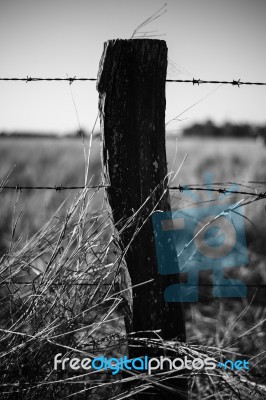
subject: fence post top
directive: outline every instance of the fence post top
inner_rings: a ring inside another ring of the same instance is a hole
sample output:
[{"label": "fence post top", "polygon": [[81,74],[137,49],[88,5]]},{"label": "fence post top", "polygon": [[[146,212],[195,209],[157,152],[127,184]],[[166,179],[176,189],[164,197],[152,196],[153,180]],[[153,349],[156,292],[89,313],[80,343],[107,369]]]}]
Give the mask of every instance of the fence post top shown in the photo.
[{"label": "fence post top", "polygon": [[110,39],[104,42],[104,44],[113,43],[111,44],[120,43],[126,43],[130,44],[137,43],[158,43],[163,44],[163,42],[166,46],[166,41],[161,39],[143,38],[139,39],[141,38],[125,39],[118,38],[116,39]]}]

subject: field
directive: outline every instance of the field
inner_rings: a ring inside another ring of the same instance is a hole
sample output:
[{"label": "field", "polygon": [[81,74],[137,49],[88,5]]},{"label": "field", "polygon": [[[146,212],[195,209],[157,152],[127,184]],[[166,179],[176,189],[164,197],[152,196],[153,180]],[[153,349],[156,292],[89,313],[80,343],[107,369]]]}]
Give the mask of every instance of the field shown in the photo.
[{"label": "field", "polygon": [[[262,362],[266,336],[263,322],[266,318],[265,305],[265,286],[260,288],[255,285],[266,285],[266,249],[265,245],[266,235],[265,200],[260,200],[238,210],[245,215],[245,226],[249,255],[249,265],[232,272],[232,276],[240,277],[250,286],[247,299],[224,300],[212,299],[210,290],[207,295],[201,287],[200,303],[186,306],[187,332],[189,342],[198,344],[225,348],[229,351],[240,353],[259,362],[259,367],[254,367],[254,381],[265,383],[265,368]],[[233,181],[238,183],[237,190],[252,192],[266,192],[266,148],[260,143],[250,140],[199,139],[169,138],[167,144],[168,169],[175,172],[182,166],[170,186],[183,185],[201,186],[207,183],[213,187],[228,188]],[[85,167],[82,141],[77,139],[0,139],[0,179],[7,179],[10,186],[78,186],[84,184],[84,173]],[[15,191],[3,189],[0,193],[1,212],[0,217],[0,249],[2,253],[15,246],[21,247],[24,242],[35,233],[55,214],[59,218],[65,216],[65,211],[73,201],[78,191],[30,190]],[[172,208],[186,207],[196,202],[214,201],[218,197],[205,192],[197,192],[199,198],[192,197],[189,193],[172,190],[171,194]],[[101,183],[100,140],[94,140],[89,169],[89,181],[92,186]],[[101,190],[91,204],[92,209],[96,209],[102,200]],[[207,273],[202,277],[206,282],[211,283],[211,275]],[[246,197],[233,195],[230,201],[234,202]],[[58,213],[57,208],[65,201]]]},{"label": "field", "polygon": [[[173,138],[167,140],[168,169],[177,171],[185,158],[183,165],[170,186],[183,185],[206,185],[206,179],[212,180],[211,184],[220,183],[211,187],[230,188],[230,182],[236,182],[240,185],[233,190],[255,192],[254,188],[259,192],[264,192],[266,185],[266,171],[264,167],[266,162],[266,147],[252,140],[194,139],[180,139],[176,142]],[[84,174],[85,166],[82,141],[77,139],[14,139],[2,139],[0,149],[1,171],[1,179],[8,177],[8,184],[14,186],[18,184],[22,186],[79,186],[84,184]],[[73,200],[78,191],[70,191],[57,192],[53,190],[24,190],[20,192],[8,190],[1,192],[0,237],[0,247],[2,251],[10,246],[14,221],[19,217],[13,242],[20,237],[22,241],[31,236],[51,218],[62,203],[66,202],[59,214],[64,215],[65,210]],[[246,216],[245,226],[249,249],[253,255],[266,255],[265,241],[266,235],[265,200],[246,205],[241,211]],[[218,195],[204,192],[197,192],[197,200],[193,199],[187,192],[171,191],[172,209],[176,209],[187,206],[193,203],[217,199]],[[96,185],[101,182],[101,167],[100,144],[99,140],[94,140],[89,169],[89,179],[90,185]],[[92,207],[97,209],[97,201],[103,197],[99,195],[93,202]],[[241,200],[243,196],[234,196],[233,201]],[[259,184],[249,182],[265,182]]]},{"label": "field", "polygon": [[[252,140],[198,139],[180,139],[176,142],[173,138],[167,140],[168,169],[176,171],[180,166],[187,153],[187,157],[171,185],[206,185],[207,174],[211,175],[213,181],[221,184],[215,187],[230,187],[229,182],[236,182],[240,185],[235,190],[264,192],[266,187],[266,147]],[[0,146],[0,179],[8,179],[8,185],[13,186],[19,185],[24,186],[78,186],[84,184],[84,174],[85,166],[82,141],[77,139],[1,139]],[[55,212],[61,203],[66,200],[69,205],[78,191],[55,192],[51,190],[35,191],[25,190],[21,192],[7,190],[1,192],[0,237],[0,250],[8,249],[12,234],[12,221],[15,217],[20,216],[16,231],[16,238],[23,234],[24,239],[37,231]],[[248,237],[249,245],[256,253],[266,254],[265,241],[266,223],[265,216],[265,200],[245,206],[245,215],[255,226],[246,220],[246,233]],[[92,186],[101,182],[100,141],[94,140],[89,170],[89,181]],[[176,191],[171,191],[173,209],[193,202],[187,193],[180,194]],[[199,191],[199,201],[209,200],[209,194]],[[233,198],[238,201],[244,196]],[[265,182],[258,184],[253,184],[249,182]]]}]

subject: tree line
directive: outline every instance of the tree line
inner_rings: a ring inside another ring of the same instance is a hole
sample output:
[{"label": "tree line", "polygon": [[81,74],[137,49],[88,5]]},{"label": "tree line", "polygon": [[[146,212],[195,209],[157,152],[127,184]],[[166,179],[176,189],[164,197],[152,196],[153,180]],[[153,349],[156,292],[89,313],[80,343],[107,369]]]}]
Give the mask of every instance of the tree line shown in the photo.
[{"label": "tree line", "polygon": [[237,138],[262,138],[266,143],[266,125],[260,126],[246,123],[238,124],[227,122],[222,125],[217,125],[209,120],[204,123],[196,123],[187,127],[183,131],[183,136],[188,137],[188,136],[211,137],[221,137],[230,138],[228,137]]}]

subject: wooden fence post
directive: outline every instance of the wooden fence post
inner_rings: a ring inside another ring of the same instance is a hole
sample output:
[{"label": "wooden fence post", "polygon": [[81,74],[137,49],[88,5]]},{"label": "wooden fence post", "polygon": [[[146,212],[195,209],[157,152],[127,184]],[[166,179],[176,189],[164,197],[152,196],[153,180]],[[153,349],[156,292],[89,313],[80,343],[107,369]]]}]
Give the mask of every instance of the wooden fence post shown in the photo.
[{"label": "wooden fence post", "polygon": [[[166,286],[178,282],[178,275],[160,275],[158,271],[152,221],[150,214],[154,208],[158,210],[170,211],[170,200],[167,185],[167,168],[165,142],[165,87],[167,64],[167,47],[165,41],[147,39],[119,40],[106,41],[100,64],[97,86],[99,93],[99,106],[103,136],[103,161],[106,181],[110,186],[107,191],[109,200],[118,229],[123,228],[125,221],[129,218],[146,202],[131,225],[121,233],[120,238],[124,249],[129,244],[137,228],[143,226],[132,242],[126,254],[126,259],[133,286],[152,279],[153,281],[144,286],[136,287],[133,291],[133,331],[161,330],[162,339],[171,339],[178,336],[179,340],[185,341],[185,327],[182,303],[165,303],[164,298],[164,290]],[[138,350],[138,356],[143,355],[143,350]]]}]

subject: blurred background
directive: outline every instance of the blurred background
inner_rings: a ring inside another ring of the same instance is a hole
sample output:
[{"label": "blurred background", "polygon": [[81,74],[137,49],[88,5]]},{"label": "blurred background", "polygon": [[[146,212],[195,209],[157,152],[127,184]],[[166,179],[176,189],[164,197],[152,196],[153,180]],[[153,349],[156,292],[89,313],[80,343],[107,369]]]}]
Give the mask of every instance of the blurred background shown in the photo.
[{"label": "blurred background", "polygon": [[[224,80],[265,81],[266,56],[264,51],[266,31],[265,20],[266,5],[264,0],[226,0],[222,1],[202,0],[169,0],[165,6],[162,0],[98,0],[45,0],[0,0],[0,50],[1,58],[0,77],[92,77],[96,79],[104,42],[110,39],[121,38],[128,39],[141,24],[161,8],[157,19],[139,28],[134,37],[155,37],[167,41],[169,61],[168,78],[181,79]],[[76,111],[73,105],[73,94],[82,129],[92,130],[97,114],[97,93],[94,82],[76,82],[70,86],[63,82],[1,82],[0,93],[0,131],[49,132],[62,134],[74,131],[78,128]],[[181,122],[167,125],[168,130],[181,130],[195,122],[204,122],[209,119],[218,124],[229,122],[262,124],[266,122],[264,108],[266,94],[263,87],[250,86],[235,87],[168,83],[167,88],[167,103],[166,118],[167,122],[182,113]],[[185,112],[184,111],[206,96],[205,100]]]}]

